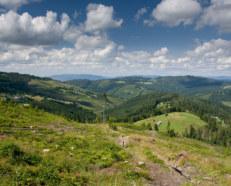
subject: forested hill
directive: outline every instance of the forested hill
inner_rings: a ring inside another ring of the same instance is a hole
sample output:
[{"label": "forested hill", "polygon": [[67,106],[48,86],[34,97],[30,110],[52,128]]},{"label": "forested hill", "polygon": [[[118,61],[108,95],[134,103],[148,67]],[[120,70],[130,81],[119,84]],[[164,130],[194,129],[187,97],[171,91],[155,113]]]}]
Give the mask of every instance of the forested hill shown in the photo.
[{"label": "forested hill", "polygon": [[156,91],[166,93],[178,93],[176,94],[191,96],[206,100],[213,102],[220,103],[227,106],[231,106],[231,83],[226,81],[211,79],[202,77],[188,76],[171,76],[151,78],[147,77],[142,77],[137,76],[133,77],[127,77],[111,79],[103,80],[92,81],[86,80],[74,80],[67,83],[75,85],[88,90],[98,92],[104,92],[110,95],[124,99],[127,99],[135,97],[139,95],[156,92]]},{"label": "forested hill", "polygon": [[[42,78],[34,76],[15,73],[8,73],[0,72],[0,96],[7,100],[30,105],[34,106],[52,113],[62,115],[68,118],[83,122],[92,122],[96,120],[96,116],[95,112],[101,112],[105,101],[105,97],[103,94],[91,92],[92,91],[85,90],[77,86],[74,86],[47,78]],[[108,104],[113,104],[114,99],[110,97],[107,97],[108,101]]]},{"label": "forested hill", "polygon": [[152,94],[141,95],[133,98],[107,111],[108,116],[111,120],[124,121],[131,121],[131,122],[140,120],[155,115],[159,115],[178,111],[179,112],[189,112],[193,113],[197,115],[204,120],[208,121],[210,117],[217,117],[221,118],[229,123],[230,123],[231,119],[231,108],[224,106],[220,104],[215,104],[205,100],[202,100],[186,96],[181,96],[176,94],[168,93],[162,94],[164,93],[150,93]]},{"label": "forested hill", "polygon": [[225,81],[212,79],[202,77],[188,76],[171,76],[151,78],[146,77],[134,76],[129,77],[124,77],[112,79],[99,80],[95,81],[85,80],[77,80],[67,81],[71,84],[74,84],[86,89],[93,90],[101,92],[117,93],[118,90],[128,88],[128,90],[133,88],[137,88],[137,90],[150,91],[157,90],[161,92],[173,92],[187,94],[191,94],[195,92],[201,92],[211,90],[215,90],[224,86],[226,83]]},{"label": "forested hill", "polygon": [[[6,99],[12,100],[16,102],[27,104],[40,108],[53,113],[65,116],[68,118],[83,122],[93,122],[97,120],[103,120],[101,115],[104,109],[115,108],[116,111],[118,105],[122,104],[120,111],[127,109],[129,110],[129,114],[132,110],[137,110],[137,106],[133,104],[128,106],[135,98],[142,106],[145,102],[143,99],[142,95],[160,93],[160,98],[167,97],[173,93],[177,93],[179,98],[187,97],[188,96],[199,102],[203,100],[210,102],[219,107],[227,107],[227,111],[231,106],[231,83],[226,82],[224,81],[192,76],[160,77],[141,77],[137,76],[129,77],[124,77],[112,79],[96,80],[92,81],[88,80],[76,80],[65,82],[56,81],[49,78],[42,78],[34,76],[15,73],[8,73],[0,72],[0,94]],[[134,116],[138,119],[143,112],[141,108],[139,112]],[[154,114],[153,111],[147,108],[146,115]],[[126,120],[130,120],[132,115],[126,115]],[[121,113],[118,117],[119,120],[125,113]]]}]

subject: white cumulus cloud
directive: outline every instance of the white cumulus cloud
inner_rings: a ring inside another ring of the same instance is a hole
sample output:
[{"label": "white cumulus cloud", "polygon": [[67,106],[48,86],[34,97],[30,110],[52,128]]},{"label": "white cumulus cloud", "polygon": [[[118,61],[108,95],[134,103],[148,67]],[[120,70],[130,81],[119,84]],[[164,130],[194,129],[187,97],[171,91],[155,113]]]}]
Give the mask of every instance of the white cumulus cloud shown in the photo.
[{"label": "white cumulus cloud", "polygon": [[209,69],[213,69],[214,71],[223,69],[224,70],[231,70],[231,41],[226,40],[222,39],[217,39],[206,42],[205,42],[197,46],[194,50],[190,51],[188,51],[186,55],[189,59],[191,65],[194,65],[200,68]]},{"label": "white cumulus cloud", "polygon": [[108,39],[103,35],[82,35],[77,40],[76,47],[65,47],[56,49],[51,47],[37,46],[32,47],[6,44],[1,44],[0,49],[0,65],[2,70],[9,71],[15,71],[36,73],[41,75],[55,73],[87,73],[115,75],[149,74],[165,74],[180,75],[184,74],[205,75],[212,75],[216,74],[221,75],[226,75],[230,74],[231,68],[231,41],[220,39],[211,40],[200,44],[179,57],[171,56],[168,48],[164,47],[151,52],[143,50],[131,51],[126,50],[126,48],[122,48],[112,41]]},{"label": "white cumulus cloud", "polygon": [[194,21],[195,17],[197,17],[201,11],[201,8],[200,3],[197,2],[197,0],[162,0],[153,11],[152,14],[153,18],[157,21],[165,24],[169,26],[177,26],[181,24],[187,25],[190,24]]},{"label": "white cumulus cloud", "polygon": [[13,11],[8,12],[0,15],[0,41],[17,44],[26,45],[48,45],[56,43],[62,40],[64,34],[67,30],[69,26],[70,19],[67,14],[62,14],[60,21],[58,21],[58,17],[56,13],[49,10],[45,16],[33,17],[28,13],[19,14]]},{"label": "white cumulus cloud", "polygon": [[104,30],[110,28],[114,28],[119,27],[122,25],[123,21],[122,19],[116,20],[113,18],[114,10],[112,6],[107,6],[100,4],[89,4],[87,8],[87,19],[85,23],[85,27],[86,31],[99,31]]},{"label": "white cumulus cloud", "polygon": [[202,15],[197,23],[197,28],[201,28],[205,26],[213,26],[217,27],[220,32],[231,32],[231,1],[229,0],[212,0],[211,3],[211,5],[204,10]]}]

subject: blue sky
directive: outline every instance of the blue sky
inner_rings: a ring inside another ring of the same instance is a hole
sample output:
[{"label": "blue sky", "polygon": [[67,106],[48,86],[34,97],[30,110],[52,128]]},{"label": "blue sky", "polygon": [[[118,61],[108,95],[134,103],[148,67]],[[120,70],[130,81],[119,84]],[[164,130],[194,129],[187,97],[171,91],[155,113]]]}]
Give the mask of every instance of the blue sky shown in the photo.
[{"label": "blue sky", "polygon": [[48,76],[53,74],[84,73],[115,76],[120,75],[183,75],[187,74],[208,76],[219,75],[231,75],[231,1],[227,0],[130,0],[123,1],[119,0],[89,1],[65,0],[0,0],[0,71],[14,71],[44,76]]}]

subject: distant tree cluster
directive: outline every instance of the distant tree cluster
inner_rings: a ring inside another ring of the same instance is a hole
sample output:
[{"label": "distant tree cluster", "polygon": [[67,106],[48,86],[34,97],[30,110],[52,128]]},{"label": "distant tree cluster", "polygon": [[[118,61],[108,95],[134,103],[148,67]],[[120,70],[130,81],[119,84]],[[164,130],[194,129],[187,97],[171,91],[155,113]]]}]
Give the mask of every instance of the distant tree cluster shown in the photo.
[{"label": "distant tree cluster", "polygon": [[95,122],[96,120],[96,114],[91,111],[87,109],[85,109],[75,104],[64,104],[57,102],[45,99],[43,101],[37,102],[32,102],[32,103],[34,107],[39,107],[37,108],[42,109],[48,112],[56,114],[61,115],[69,119],[81,122]]},{"label": "distant tree cluster", "polygon": [[223,125],[219,123],[214,119],[210,119],[209,123],[205,126],[200,128],[196,128],[191,125],[190,128],[185,130],[184,136],[190,138],[196,139],[208,142],[214,144],[226,146],[231,146],[231,126],[229,125]]}]

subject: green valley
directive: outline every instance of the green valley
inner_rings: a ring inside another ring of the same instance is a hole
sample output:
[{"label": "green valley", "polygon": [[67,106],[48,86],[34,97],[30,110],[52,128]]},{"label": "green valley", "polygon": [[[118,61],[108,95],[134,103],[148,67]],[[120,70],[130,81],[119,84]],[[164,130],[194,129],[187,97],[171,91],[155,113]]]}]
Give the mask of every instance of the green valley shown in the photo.
[{"label": "green valley", "polygon": [[[212,89],[217,89],[217,93],[224,95],[224,97],[216,96],[220,100],[212,101],[199,97],[207,95],[207,90],[199,96],[194,96],[182,89],[184,93],[149,89],[137,85],[137,81],[144,81],[143,77],[129,78],[122,78],[114,84],[113,80],[91,80],[91,84],[96,84],[100,81],[104,83],[91,88],[81,85],[87,80],[79,80],[74,83],[56,81],[51,79],[13,73],[0,73],[0,176],[2,181],[0,185],[66,185],[119,185],[167,185],[171,186],[202,185],[214,185],[228,186],[231,182],[231,137],[231,123],[228,91],[224,94],[220,92],[220,87],[211,80]],[[151,84],[142,82],[147,86]],[[202,82],[199,86],[205,86]],[[221,105],[220,101],[226,103]],[[227,87],[222,89],[227,91]]]}]

